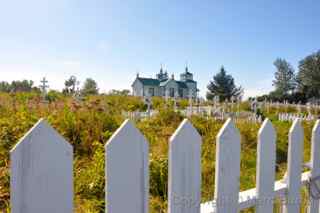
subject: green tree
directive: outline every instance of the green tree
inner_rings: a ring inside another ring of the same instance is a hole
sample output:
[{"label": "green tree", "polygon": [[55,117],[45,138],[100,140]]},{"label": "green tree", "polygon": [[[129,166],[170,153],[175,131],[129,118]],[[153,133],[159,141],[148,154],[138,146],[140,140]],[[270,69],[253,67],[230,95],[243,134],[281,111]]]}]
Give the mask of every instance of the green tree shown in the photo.
[{"label": "green tree", "polygon": [[243,91],[241,87],[238,87],[235,85],[234,78],[226,72],[223,66],[222,66],[219,72],[214,76],[212,81],[210,81],[207,87],[208,90],[206,96],[208,100],[212,100],[215,96],[219,96],[220,100],[220,101],[229,100],[232,96],[237,97],[239,97]]},{"label": "green tree", "polygon": [[65,84],[65,88],[63,89],[63,93],[66,94],[74,94],[76,91],[76,86],[78,82],[76,77],[74,76],[69,76],[71,77],[67,80],[66,80],[64,84]]},{"label": "green tree", "polygon": [[33,86],[34,82],[31,80],[24,80],[20,81],[12,81],[11,85],[10,86],[10,90],[13,92],[29,92],[33,90],[35,90],[38,88],[34,87]]},{"label": "green tree", "polygon": [[307,98],[320,98],[320,50],[308,56],[299,62],[298,83],[300,91],[305,94]]},{"label": "green tree", "polygon": [[39,91],[39,88],[33,86],[34,84],[35,83],[31,80],[21,80],[23,81],[16,80],[18,81],[13,81],[10,83],[4,81],[0,82],[0,91],[3,92],[24,92]]},{"label": "green tree", "polygon": [[3,92],[10,92],[11,88],[11,85],[7,82],[4,81],[0,82],[0,91]]},{"label": "green tree", "polygon": [[277,70],[276,69],[275,76],[275,80],[273,80],[273,85],[275,86],[277,93],[281,96],[285,96],[293,92],[296,86],[296,80],[294,70],[292,66],[284,59],[279,58],[275,60],[274,64]]},{"label": "green tree", "polygon": [[85,81],[84,85],[81,91],[81,94],[85,96],[90,95],[94,95],[98,94],[99,89],[98,88],[96,81],[90,78],[87,78]]}]

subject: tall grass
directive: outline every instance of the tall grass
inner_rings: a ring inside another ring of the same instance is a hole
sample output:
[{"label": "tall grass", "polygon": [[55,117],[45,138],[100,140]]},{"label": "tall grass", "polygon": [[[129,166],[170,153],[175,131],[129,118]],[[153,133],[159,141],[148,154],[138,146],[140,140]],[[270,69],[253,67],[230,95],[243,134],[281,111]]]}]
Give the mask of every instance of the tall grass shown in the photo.
[{"label": "tall grass", "polygon": [[[86,98],[81,104],[69,97],[59,96],[52,98],[50,103],[46,104],[41,103],[41,97],[37,94],[27,93],[19,94],[0,94],[0,211],[6,212],[9,208],[9,151],[18,140],[41,117],[46,117],[50,124],[74,146],[75,155],[74,164],[75,188],[75,212],[85,212],[89,213],[104,212],[104,183],[104,145],[111,135],[120,125],[124,121],[121,112],[146,109],[143,103],[139,98],[124,96],[96,96]],[[183,116],[175,112],[160,99],[154,99],[155,107],[161,112],[153,118],[136,122],[136,125],[146,137],[150,144],[150,213],[167,212],[168,141],[168,140],[183,119]],[[215,150],[215,138],[223,122],[196,116],[192,116],[191,121],[203,138],[202,151],[202,201],[208,201],[213,198],[214,190]],[[256,158],[257,136],[259,125],[245,122],[236,123],[241,133],[241,191],[255,186]],[[272,120],[278,133],[277,144],[277,179],[281,178],[285,171],[286,165],[288,141],[287,136],[291,123]],[[304,123],[305,133],[305,160],[309,159],[312,123]],[[268,116],[275,118],[275,112],[270,110]],[[241,107],[246,110],[249,104],[245,103]],[[185,107],[187,101],[183,101],[180,106]]]}]

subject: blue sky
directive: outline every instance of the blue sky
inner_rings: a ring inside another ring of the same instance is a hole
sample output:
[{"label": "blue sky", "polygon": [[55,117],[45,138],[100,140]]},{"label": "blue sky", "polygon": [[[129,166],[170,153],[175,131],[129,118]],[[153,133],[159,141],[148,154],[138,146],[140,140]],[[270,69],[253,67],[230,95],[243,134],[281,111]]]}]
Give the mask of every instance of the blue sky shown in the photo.
[{"label": "blue sky", "polygon": [[82,81],[87,77],[92,77],[97,81],[101,91],[129,88],[138,71],[141,76],[150,77],[156,75],[162,62],[170,74],[175,73],[176,77],[183,71],[187,60],[190,69],[199,83],[200,92],[204,96],[208,82],[223,64],[229,73],[233,75],[237,84],[244,86],[246,96],[261,94],[271,90],[274,70],[273,61],[278,57],[286,58],[295,68],[303,57],[320,49],[320,0],[287,0],[269,1],[252,0],[234,1],[229,0],[219,1],[174,1],[92,0],[33,0],[23,1],[14,0],[6,1],[2,0],[0,6],[0,80],[31,79],[38,83],[43,76],[47,76],[51,89],[62,89],[65,79],[74,74]]}]

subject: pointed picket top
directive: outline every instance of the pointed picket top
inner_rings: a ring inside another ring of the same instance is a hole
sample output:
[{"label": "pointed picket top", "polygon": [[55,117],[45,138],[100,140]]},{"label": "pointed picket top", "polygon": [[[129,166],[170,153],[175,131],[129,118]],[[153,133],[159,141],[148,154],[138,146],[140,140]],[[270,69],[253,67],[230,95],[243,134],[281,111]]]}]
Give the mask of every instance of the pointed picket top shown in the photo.
[{"label": "pointed picket top", "polygon": [[185,119],[178,128],[170,139],[169,156],[169,165],[168,188],[168,212],[171,213],[181,212],[188,213],[200,213],[201,191],[201,137],[197,131],[187,119]]},{"label": "pointed picket top", "polygon": [[[180,143],[182,140],[182,143],[188,143],[186,142],[195,143],[201,143],[201,137],[198,132],[190,122],[188,119],[184,119],[182,122],[171,137],[170,138],[170,142],[173,143]],[[186,141],[180,139],[185,139],[187,139],[185,138],[190,138],[194,140],[188,140]]]},{"label": "pointed picket top", "polygon": [[[311,161],[310,159],[311,165],[311,179],[316,177],[320,175],[320,120],[317,120],[314,126],[312,131],[311,148]],[[311,196],[311,201],[308,209],[308,213],[319,213],[319,200],[317,199],[313,199]],[[315,194],[319,194],[317,190]],[[311,187],[314,188],[316,187]]]},{"label": "pointed picket top", "polygon": [[[293,121],[293,122],[291,127],[289,131],[289,144],[291,140],[291,142],[297,141],[297,143],[302,143],[303,141],[303,128],[301,124],[301,119],[297,118]],[[298,139],[300,140],[297,140]]]},{"label": "pointed picket top", "polygon": [[240,172],[240,135],[232,120],[229,118],[223,126],[217,136],[216,158],[215,185],[215,193],[216,209],[216,213],[238,213],[239,184]]},{"label": "pointed picket top", "polygon": [[131,119],[126,119],[121,125],[114,133],[107,142],[105,146],[108,147],[108,146],[112,146],[113,143],[119,143],[115,141],[117,141],[127,143],[129,142],[126,140],[119,140],[120,138],[125,137],[130,133],[134,135],[136,138],[134,139],[140,139],[138,140],[133,140],[134,142],[139,143],[147,143],[146,139],[145,138],[141,133],[134,125],[130,120]]},{"label": "pointed picket top", "polygon": [[240,134],[238,129],[236,128],[234,123],[231,118],[228,118],[227,120],[222,127],[219,132],[217,136],[217,142],[220,143],[228,142],[226,143],[233,142],[233,140],[226,140],[232,137],[234,138],[238,138],[240,143]]},{"label": "pointed picket top", "polygon": [[11,164],[11,176],[10,180],[11,188],[11,213],[37,213],[46,212],[50,213],[57,212],[68,213],[73,211],[73,147],[61,136],[42,118],[34,126],[17,144],[10,152]]},{"label": "pointed picket top", "polygon": [[113,135],[107,143],[105,147],[106,151],[106,157],[105,155],[106,165],[105,171],[106,173],[106,206],[107,212],[117,212],[148,213],[149,178],[148,157],[148,144],[145,138],[135,126],[128,120],[126,120]]},{"label": "pointed picket top", "polygon": [[276,133],[274,128],[272,124],[269,119],[265,119],[259,131],[258,136],[257,162],[257,174],[256,178],[257,190],[257,198],[259,202],[257,203],[256,212],[259,213],[273,213],[273,202],[272,198],[274,197],[274,192],[275,170],[276,148]]},{"label": "pointed picket top", "polygon": [[301,183],[301,177],[303,157],[302,158],[303,152],[303,130],[300,119],[295,119],[290,129],[289,134],[288,162],[287,177],[287,184],[288,190],[287,197],[287,201],[284,207],[284,213],[299,213],[300,211],[301,197],[300,193]]},{"label": "pointed picket top", "polygon": [[[268,136],[272,135],[272,139],[275,139],[276,135],[276,132],[271,121],[267,118],[266,118],[262,124],[260,128],[258,133],[258,137],[263,138],[264,136]],[[267,140],[266,143],[268,142]]]},{"label": "pointed picket top", "polygon": [[[72,145],[68,142],[54,129],[50,126],[44,118],[40,118],[34,125],[19,141],[10,151],[11,153],[15,151],[22,143],[28,143],[26,142],[32,143],[39,142],[35,140],[30,140],[30,138],[34,139],[34,137],[40,137],[46,134],[47,132],[53,135],[58,138],[59,138],[59,141],[60,145],[65,147],[66,149],[73,150],[73,149]],[[50,143],[50,141],[49,140],[45,140],[40,143]]]}]

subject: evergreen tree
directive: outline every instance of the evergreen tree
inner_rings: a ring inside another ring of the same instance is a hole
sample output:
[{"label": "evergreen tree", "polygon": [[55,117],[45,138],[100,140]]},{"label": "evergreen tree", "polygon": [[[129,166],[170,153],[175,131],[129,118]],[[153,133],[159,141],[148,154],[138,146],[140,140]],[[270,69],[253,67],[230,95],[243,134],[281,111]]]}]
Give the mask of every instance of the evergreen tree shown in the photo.
[{"label": "evergreen tree", "polygon": [[294,70],[292,66],[284,59],[279,58],[275,60],[274,64],[277,70],[276,69],[275,76],[275,80],[273,80],[273,85],[275,86],[277,94],[278,94],[282,97],[287,95],[293,92],[296,86],[296,82]]},{"label": "evergreen tree", "polygon": [[89,95],[94,95],[98,94],[98,89],[99,91],[96,81],[90,78],[87,78],[81,91],[82,95],[86,96]]},{"label": "evergreen tree", "polygon": [[230,100],[233,95],[236,98],[240,96],[242,92],[243,91],[241,87],[237,87],[234,82],[234,78],[230,75],[227,74],[223,66],[222,66],[219,72],[214,76],[212,81],[210,81],[207,87],[208,90],[206,96],[208,100],[213,100],[214,96],[219,96],[219,100],[222,101],[226,100]]}]

